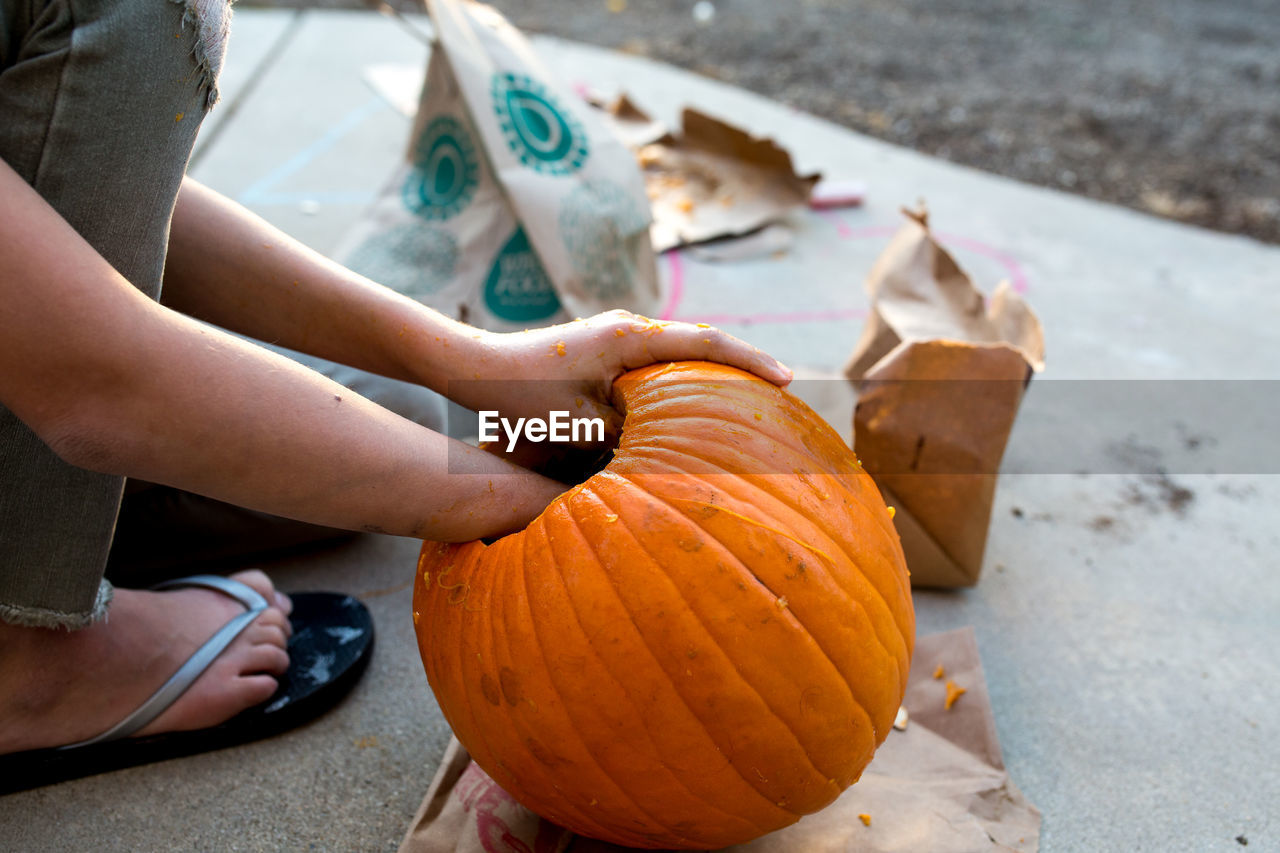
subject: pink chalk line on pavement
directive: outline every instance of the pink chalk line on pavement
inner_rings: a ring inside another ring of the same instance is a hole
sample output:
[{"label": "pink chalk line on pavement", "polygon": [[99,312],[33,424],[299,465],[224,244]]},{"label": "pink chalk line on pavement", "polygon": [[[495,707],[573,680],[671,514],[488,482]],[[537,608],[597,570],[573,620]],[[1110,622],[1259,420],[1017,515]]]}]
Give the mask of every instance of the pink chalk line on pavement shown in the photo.
[{"label": "pink chalk line on pavement", "polygon": [[[861,318],[867,316],[867,309],[862,308],[846,309],[826,309],[786,312],[764,312],[748,314],[716,313],[692,316],[683,316],[678,319],[687,322],[700,322],[715,325],[740,324],[772,324],[834,321]],[[676,249],[663,254],[668,264],[670,288],[668,300],[658,319],[672,320],[684,294],[684,269],[680,250]]]},{"label": "pink chalk line on pavement", "polygon": [[[1009,274],[1011,285],[1015,292],[1022,294],[1028,290],[1028,279],[1018,260],[999,249],[976,239],[962,235],[934,232],[937,240],[945,246],[965,249],[995,261],[1003,266]],[[892,236],[898,230],[897,226],[866,226],[852,229],[834,211],[814,210],[816,214],[833,225],[837,234],[842,240],[863,239]]]}]

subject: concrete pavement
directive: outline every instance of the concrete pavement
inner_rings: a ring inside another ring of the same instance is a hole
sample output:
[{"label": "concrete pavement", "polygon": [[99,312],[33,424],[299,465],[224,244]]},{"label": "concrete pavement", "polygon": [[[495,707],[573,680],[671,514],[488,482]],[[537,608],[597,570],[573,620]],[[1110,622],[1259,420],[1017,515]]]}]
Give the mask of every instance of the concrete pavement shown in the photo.
[{"label": "concrete pavement", "polygon": [[[921,633],[974,624],[1011,777],[1044,812],[1043,850],[1235,850],[1241,835],[1255,848],[1280,847],[1271,743],[1280,671],[1273,648],[1280,639],[1280,582],[1273,566],[1280,478],[1263,473],[1210,474],[1187,464],[1160,475],[1121,467],[1107,474],[1020,473],[1001,478],[982,582],[971,591],[917,595]],[[669,122],[686,103],[777,139],[791,150],[800,169],[868,181],[868,203],[856,210],[792,215],[794,246],[785,256],[728,264],[703,261],[686,252],[664,257],[665,317],[717,323],[815,377],[833,376],[855,342],[867,305],[860,281],[899,220],[898,207],[926,198],[936,230],[985,291],[1006,277],[1022,290],[1046,326],[1048,371],[1042,379],[1277,379],[1280,368],[1280,248],[1179,225],[984,174],[871,140],[747,93],[635,57],[540,37],[542,57],[567,81],[607,92],[622,88]],[[288,736],[234,749],[0,798],[0,838],[14,850],[393,850],[424,793],[449,735],[423,677],[411,631],[409,586],[417,542],[372,536],[270,568],[285,589],[329,588],[356,593],[370,605],[380,633],[374,663],[353,696],[332,714]],[[422,70],[428,47],[405,23],[366,13],[245,11],[236,14],[221,103],[202,132],[191,173],[322,251],[329,251],[368,204],[401,153],[410,124],[393,104],[394,83],[374,90],[365,77],[374,66]],[[806,394],[846,434],[852,399],[839,382],[813,383]],[[1192,496],[1172,501],[1170,488]]]}]

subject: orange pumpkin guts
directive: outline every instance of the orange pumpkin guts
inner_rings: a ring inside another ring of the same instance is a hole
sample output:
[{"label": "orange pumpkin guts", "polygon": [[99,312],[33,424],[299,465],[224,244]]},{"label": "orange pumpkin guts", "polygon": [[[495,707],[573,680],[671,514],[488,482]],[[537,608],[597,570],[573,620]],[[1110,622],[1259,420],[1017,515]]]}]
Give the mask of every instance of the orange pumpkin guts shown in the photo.
[{"label": "orange pumpkin guts", "polygon": [[781,389],[739,370],[699,361],[632,370],[614,386],[626,416],[618,449],[606,468],[557,498],[528,528],[491,544],[424,544],[414,591],[415,626],[428,679],[447,720],[474,760],[517,800],[544,817],[584,835],[643,848],[716,848],[758,837],[826,806],[858,777],[892,727],[905,689],[914,637],[914,616],[902,550],[881,495],[839,436],[802,402]]}]

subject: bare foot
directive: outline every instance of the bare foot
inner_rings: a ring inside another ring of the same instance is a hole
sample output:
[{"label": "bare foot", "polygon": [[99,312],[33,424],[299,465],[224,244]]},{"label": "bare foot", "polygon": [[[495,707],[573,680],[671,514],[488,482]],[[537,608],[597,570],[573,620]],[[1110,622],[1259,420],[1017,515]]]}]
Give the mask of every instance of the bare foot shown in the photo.
[{"label": "bare foot", "polygon": [[[194,588],[160,592],[117,589],[106,619],[80,631],[16,627],[0,622],[0,754],[72,743],[101,734],[137,708],[228,620],[245,610],[237,600],[208,589]],[[232,642],[180,698],[138,734],[207,728],[271,697],[288,665],[289,600],[276,592],[266,575],[254,569],[231,576],[261,592],[271,605]]]}]

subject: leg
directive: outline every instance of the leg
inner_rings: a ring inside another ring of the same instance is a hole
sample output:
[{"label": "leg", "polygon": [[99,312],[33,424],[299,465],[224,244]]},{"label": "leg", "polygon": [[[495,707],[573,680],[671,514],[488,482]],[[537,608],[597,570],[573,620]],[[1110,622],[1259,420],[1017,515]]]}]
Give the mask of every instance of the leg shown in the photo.
[{"label": "leg", "polygon": [[[154,297],[159,291],[169,219],[198,124],[211,97],[213,69],[203,34],[220,21],[186,21],[181,5],[153,0],[0,0],[0,156],[32,185],[131,282]],[[161,594],[120,590],[108,619],[102,618],[111,595],[101,579],[121,492],[121,478],[97,476],[65,465],[7,410],[0,410],[0,651],[0,753],[70,742],[104,731],[143,700],[238,608],[216,593],[193,589]],[[275,604],[258,618],[176,704],[154,721],[148,731],[201,727],[220,721],[269,695],[284,664],[287,600],[278,598],[264,575],[244,578]]]},{"label": "leg", "polygon": [[[120,589],[111,607],[110,616],[78,631],[0,625],[0,754],[73,743],[102,733],[135,709],[220,627],[243,610],[237,603],[213,591],[193,589],[161,593]],[[207,728],[269,698],[276,689],[276,678],[287,669],[288,601],[276,594],[264,573],[253,571],[232,575],[277,602],[234,640],[185,694],[138,734]]]},{"label": "leg", "polygon": [[[212,91],[212,68],[197,26],[184,20],[184,8],[173,3],[126,0],[2,0],[0,13],[0,156],[25,179],[123,275],[154,298],[159,292],[169,220],[195,135]],[[6,409],[0,412],[0,529],[0,617],[19,625],[80,628],[102,616],[111,594],[101,579],[122,490],[122,478],[93,474],[64,464]]]}]

